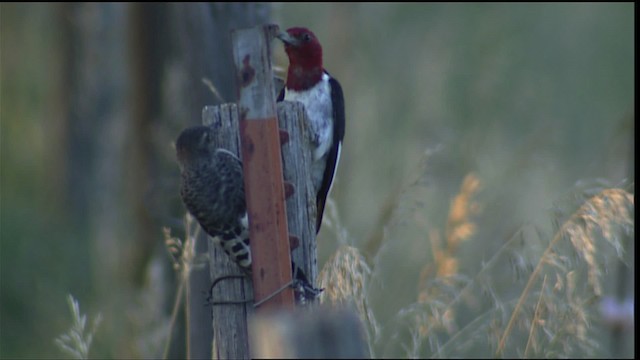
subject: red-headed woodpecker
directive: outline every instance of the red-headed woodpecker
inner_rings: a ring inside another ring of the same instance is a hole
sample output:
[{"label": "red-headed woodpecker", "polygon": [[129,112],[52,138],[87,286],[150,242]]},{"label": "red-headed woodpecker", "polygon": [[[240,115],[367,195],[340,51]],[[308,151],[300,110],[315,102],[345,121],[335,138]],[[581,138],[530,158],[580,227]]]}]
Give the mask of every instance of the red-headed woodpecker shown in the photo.
[{"label": "red-headed woodpecker", "polygon": [[313,147],[312,182],[316,193],[317,213],[316,230],[319,231],[326,201],[338,163],[345,130],[345,115],[343,94],[340,84],[323,68],[322,53],[322,48],[317,38],[310,30],[300,27],[292,27],[276,36],[284,42],[284,47],[289,59],[289,64],[285,86],[279,96],[277,100],[297,101],[302,102],[305,108]]}]

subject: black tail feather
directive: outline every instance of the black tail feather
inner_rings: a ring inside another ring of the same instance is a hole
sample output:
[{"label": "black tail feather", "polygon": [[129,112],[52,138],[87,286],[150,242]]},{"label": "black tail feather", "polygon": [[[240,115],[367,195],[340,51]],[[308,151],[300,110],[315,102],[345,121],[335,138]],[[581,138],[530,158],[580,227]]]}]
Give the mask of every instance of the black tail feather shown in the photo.
[{"label": "black tail feather", "polygon": [[303,270],[301,269],[292,262],[293,286],[295,296],[298,303],[305,304],[306,302],[315,300],[320,294],[324,289],[320,288],[316,288],[311,284]]}]

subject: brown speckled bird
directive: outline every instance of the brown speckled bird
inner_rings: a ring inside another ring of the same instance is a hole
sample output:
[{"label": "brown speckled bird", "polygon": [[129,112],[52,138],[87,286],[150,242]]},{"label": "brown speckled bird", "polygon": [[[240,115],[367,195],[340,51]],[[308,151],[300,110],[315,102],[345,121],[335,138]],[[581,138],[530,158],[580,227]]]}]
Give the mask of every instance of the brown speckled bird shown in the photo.
[{"label": "brown speckled bird", "polygon": [[[248,275],[251,270],[251,256],[248,218],[247,213],[241,160],[228,150],[215,147],[213,130],[205,126],[197,126],[183,130],[176,142],[177,156],[181,172],[181,180],[180,193],[187,210],[194,216],[201,226]],[[292,267],[296,297],[299,301],[315,298],[321,290],[313,288],[303,271],[292,262]]]}]

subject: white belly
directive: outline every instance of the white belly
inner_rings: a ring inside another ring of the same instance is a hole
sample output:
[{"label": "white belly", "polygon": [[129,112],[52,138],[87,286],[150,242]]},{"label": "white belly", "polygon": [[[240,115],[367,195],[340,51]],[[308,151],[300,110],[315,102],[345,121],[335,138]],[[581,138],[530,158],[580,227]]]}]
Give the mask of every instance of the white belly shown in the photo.
[{"label": "white belly", "polygon": [[328,76],[324,74],[322,80],[311,89],[303,91],[296,91],[285,89],[285,93],[284,100],[291,101],[298,101],[304,104],[307,116],[307,127],[310,132],[310,137],[313,147],[313,155],[312,174],[314,186],[317,191],[322,181],[326,164],[326,156],[332,143],[333,137],[333,111],[331,97],[331,89]]}]

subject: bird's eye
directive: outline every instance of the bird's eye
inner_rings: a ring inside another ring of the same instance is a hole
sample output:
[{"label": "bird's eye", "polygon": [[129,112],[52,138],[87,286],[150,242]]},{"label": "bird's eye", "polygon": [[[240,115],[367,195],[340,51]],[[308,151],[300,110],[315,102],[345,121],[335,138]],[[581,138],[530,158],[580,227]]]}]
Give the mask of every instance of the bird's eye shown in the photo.
[{"label": "bird's eye", "polygon": [[305,42],[307,42],[311,41],[311,35],[308,33],[304,33],[302,36],[302,40]]}]

